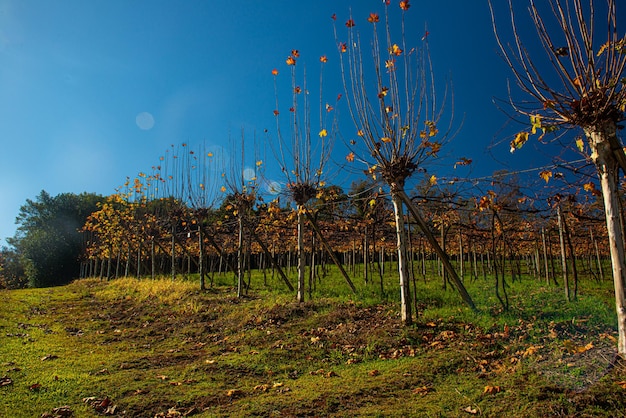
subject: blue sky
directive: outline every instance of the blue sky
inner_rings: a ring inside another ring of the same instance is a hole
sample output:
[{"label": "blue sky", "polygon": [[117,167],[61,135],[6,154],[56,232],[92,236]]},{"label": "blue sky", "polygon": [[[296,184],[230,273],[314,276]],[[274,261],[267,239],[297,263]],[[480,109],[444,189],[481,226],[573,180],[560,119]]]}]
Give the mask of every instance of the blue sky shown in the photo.
[{"label": "blue sky", "polygon": [[[271,71],[274,67],[287,74],[285,59],[292,49],[298,49],[314,70],[319,56],[328,55],[329,65],[325,71],[331,96],[340,93],[337,53],[330,16],[336,12],[340,26],[350,13],[365,31],[369,12],[384,12],[381,0],[220,1],[108,0],[0,0],[0,138],[3,178],[0,187],[0,239],[13,235],[19,207],[43,189],[52,194],[86,191],[109,195],[126,180],[157,164],[171,144],[187,143],[229,148],[233,137],[237,142],[243,129],[247,138],[275,128],[275,96]],[[507,125],[507,117],[492,104],[493,97],[507,98],[506,81],[511,76],[497,53],[486,0],[413,1],[407,16],[409,40],[418,45],[428,24],[430,50],[439,80],[453,79],[455,119],[463,122],[460,132],[443,152],[453,159],[463,156],[474,160],[471,176],[485,176],[500,168],[525,169],[549,161],[535,143],[511,155],[508,144],[515,129]],[[345,137],[352,135],[353,128],[345,111],[341,122]],[[273,173],[270,155],[266,159],[267,174],[281,180],[279,172]],[[340,146],[334,159],[343,160]],[[441,162],[448,170],[453,161]]]}]

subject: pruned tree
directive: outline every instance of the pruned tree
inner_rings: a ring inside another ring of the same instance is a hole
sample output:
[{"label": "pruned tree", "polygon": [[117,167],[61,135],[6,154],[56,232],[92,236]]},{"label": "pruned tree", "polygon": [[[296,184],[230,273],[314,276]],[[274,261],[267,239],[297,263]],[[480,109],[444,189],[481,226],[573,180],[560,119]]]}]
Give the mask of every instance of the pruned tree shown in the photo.
[{"label": "pruned tree", "polygon": [[[297,220],[297,250],[298,254],[297,269],[298,273],[297,300],[303,303],[305,296],[306,261],[305,244],[305,221],[307,219],[327,250],[329,255],[334,258],[334,254],[310,214],[306,204],[318,195],[324,186],[334,138],[337,133],[336,102],[340,100],[341,94],[331,103],[323,101],[323,69],[327,60],[327,56],[321,56],[319,60],[321,64],[319,90],[319,129],[315,128],[305,66],[301,64],[302,72],[298,72],[297,64],[301,54],[295,48],[285,60],[290,72],[291,86],[291,100],[289,111],[288,134],[283,134],[280,117],[278,86],[278,69],[272,70],[276,95],[276,107],[274,111],[277,124],[277,142],[271,146],[287,182],[287,191],[291,200],[295,203]],[[355,291],[354,286],[339,262],[334,260],[351,289]]]},{"label": "pruned tree", "polygon": [[[436,93],[433,70],[428,49],[427,34],[422,39],[422,45],[415,47],[407,43],[405,28],[405,15],[410,7],[410,1],[400,1],[401,21],[400,27],[392,27],[389,8],[390,1],[385,1],[385,15],[381,18],[378,13],[371,13],[367,19],[372,28],[371,41],[363,43],[352,16],[345,22],[347,39],[343,43],[334,29],[341,59],[343,82],[349,109],[360,140],[353,143],[365,146],[368,155],[358,156],[367,166],[367,172],[371,175],[379,174],[389,187],[395,216],[401,303],[401,319],[407,325],[411,323],[411,299],[404,206],[405,204],[435,250],[442,259],[456,286],[470,306],[475,306],[445,254],[428,228],[419,212],[405,192],[405,184],[412,174],[431,158],[437,156],[444,142],[451,134],[451,122],[444,130],[444,110]],[[356,154],[352,152],[347,156],[348,161],[355,161]],[[365,55],[371,49],[371,56]]]},{"label": "pruned tree", "polygon": [[618,133],[619,123],[624,120],[626,97],[624,70],[626,66],[626,37],[618,32],[617,2],[613,0],[598,2],[591,0],[552,0],[539,2],[528,0],[530,21],[536,30],[543,51],[533,51],[523,42],[515,6],[508,0],[508,13],[512,30],[510,44],[503,43],[504,32],[496,24],[494,5],[489,2],[495,35],[506,64],[510,68],[519,88],[533,100],[516,101],[511,96],[510,104],[516,112],[529,118],[530,129],[517,134],[511,144],[512,151],[521,147],[533,133],[561,130],[581,129],[587,141],[586,147],[582,138],[576,138],[576,146],[590,158],[596,167],[602,190],[612,263],[619,333],[618,354],[626,358],[626,263],[618,188],[619,168],[626,173],[626,158]]}]

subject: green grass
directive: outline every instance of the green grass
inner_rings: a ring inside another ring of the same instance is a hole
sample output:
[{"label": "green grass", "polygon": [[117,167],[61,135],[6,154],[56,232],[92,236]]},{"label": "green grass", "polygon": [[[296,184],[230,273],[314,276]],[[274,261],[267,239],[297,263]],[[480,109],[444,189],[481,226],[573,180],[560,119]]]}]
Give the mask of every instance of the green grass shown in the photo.
[{"label": "green grass", "polygon": [[298,305],[277,278],[268,275],[266,287],[261,272],[253,272],[252,287],[245,298],[236,299],[231,275],[215,276],[215,287],[200,293],[195,278],[172,280],[124,279],[106,282],[91,279],[56,288],[0,291],[0,376],[12,382],[0,388],[0,416],[37,417],[67,404],[76,417],[102,416],[86,398],[109,399],[111,415],[136,417],[175,416],[422,416],[426,417],[483,416],[620,416],[626,408],[626,390],[615,383],[626,380],[626,369],[620,361],[613,367],[615,326],[611,282],[581,282],[577,301],[565,304],[562,289],[528,278],[509,284],[510,310],[503,311],[494,294],[492,282],[466,280],[466,287],[477,303],[478,313],[467,308],[453,290],[442,291],[440,279],[416,282],[420,314],[413,327],[401,327],[398,314],[396,279],[390,267],[380,296],[378,280],[368,285],[353,277],[358,292],[352,295],[341,277],[333,270],[318,282],[311,301]]}]

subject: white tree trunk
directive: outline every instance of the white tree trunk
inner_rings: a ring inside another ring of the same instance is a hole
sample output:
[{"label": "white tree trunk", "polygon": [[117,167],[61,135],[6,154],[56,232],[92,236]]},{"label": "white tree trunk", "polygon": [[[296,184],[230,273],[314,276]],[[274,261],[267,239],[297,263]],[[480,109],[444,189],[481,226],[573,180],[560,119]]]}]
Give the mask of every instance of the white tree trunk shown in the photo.
[{"label": "white tree trunk", "polygon": [[406,234],[402,199],[396,193],[392,191],[392,201],[394,209],[397,241],[398,261],[398,268],[400,285],[401,305],[401,319],[404,324],[409,326],[412,322],[411,300],[409,282],[409,274],[407,260],[407,253]]},{"label": "white tree trunk", "polygon": [[297,247],[298,245],[297,254],[298,259],[297,270],[298,275],[297,296],[297,301],[301,303],[305,301],[305,266],[306,264],[304,246],[304,214],[302,209],[299,205],[297,208]]},{"label": "white tree trunk", "polygon": [[624,252],[623,235],[620,220],[620,209],[618,189],[618,174],[619,170],[617,162],[610,145],[609,140],[612,136],[615,136],[616,128],[614,123],[608,123],[600,129],[593,131],[586,131],[587,137],[592,150],[592,158],[597,168],[600,180],[604,203],[612,267],[618,325],[618,354],[622,357],[626,357],[626,261]]},{"label": "white tree trunk", "polygon": [[558,225],[559,231],[559,235],[561,254],[562,272],[564,283],[565,296],[567,301],[570,302],[571,300],[569,284],[569,273],[568,269],[567,258],[564,233],[565,235],[561,209],[558,205],[557,210]]},{"label": "white tree trunk", "polygon": [[243,237],[244,232],[243,227],[243,219],[240,213],[238,219],[239,235],[238,240],[237,275],[237,297],[243,297],[244,293],[244,260]]}]

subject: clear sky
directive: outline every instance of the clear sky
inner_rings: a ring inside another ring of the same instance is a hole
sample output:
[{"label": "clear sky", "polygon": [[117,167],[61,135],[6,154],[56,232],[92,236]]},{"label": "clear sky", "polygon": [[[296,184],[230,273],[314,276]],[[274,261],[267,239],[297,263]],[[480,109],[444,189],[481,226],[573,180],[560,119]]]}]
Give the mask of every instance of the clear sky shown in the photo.
[{"label": "clear sky", "polygon": [[[162,0],[0,0],[0,136],[2,175],[0,186],[0,239],[13,235],[19,207],[43,189],[53,195],[64,192],[112,194],[125,180],[153,167],[171,144],[189,143],[228,146],[231,137],[239,138],[242,128],[249,137],[266,129],[275,130],[273,68],[287,75],[285,59],[293,48],[300,50],[302,58],[314,63],[324,53],[330,60],[325,76],[338,82],[339,73],[332,74],[332,63],[338,60],[330,15],[337,13],[337,24],[341,26],[351,12],[355,21],[365,29],[370,11],[384,12],[381,0],[268,0],[264,1]],[[407,16],[409,41],[419,44],[428,24],[429,43],[437,77],[453,79],[455,116],[462,129],[444,151],[454,158],[463,156],[474,160],[473,176],[488,175],[497,168],[522,169],[539,165],[539,149],[531,145],[512,156],[509,152],[511,129],[505,126],[508,118],[491,103],[494,96],[506,99],[506,80],[511,76],[497,52],[486,0],[456,0],[434,1],[414,0]],[[345,113],[346,129],[353,129]]]}]

